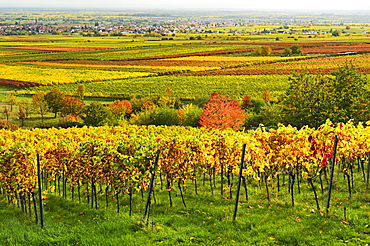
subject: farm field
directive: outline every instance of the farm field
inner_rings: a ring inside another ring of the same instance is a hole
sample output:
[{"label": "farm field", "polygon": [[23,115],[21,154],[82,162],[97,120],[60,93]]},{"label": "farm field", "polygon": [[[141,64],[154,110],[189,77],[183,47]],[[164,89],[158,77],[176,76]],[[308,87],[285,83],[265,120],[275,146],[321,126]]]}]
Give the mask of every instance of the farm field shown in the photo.
[{"label": "farm field", "polygon": [[[262,89],[269,89],[273,98],[277,98],[287,86],[288,77],[293,73],[307,72],[313,74],[328,74],[345,62],[352,62],[362,73],[369,74],[369,54],[370,48],[367,35],[353,34],[349,36],[332,37],[318,34],[316,39],[305,36],[290,35],[282,36],[277,40],[265,40],[265,35],[240,35],[237,40],[230,40],[232,36],[226,33],[196,34],[189,33],[183,34],[179,33],[171,37],[171,41],[167,36],[153,37],[145,37],[145,35],[129,35],[121,37],[83,37],[79,35],[41,35],[40,40],[32,36],[0,37],[0,84],[13,87],[23,94],[32,94],[38,91],[47,91],[54,88],[73,95],[79,83],[86,85],[86,96],[97,97],[117,97],[130,98],[136,96],[150,97],[160,95],[164,89],[170,88],[177,97],[187,99],[208,96],[215,92],[227,94],[235,98],[248,94],[260,98]],[[268,45],[272,49],[271,56],[253,56],[254,49]],[[302,55],[284,56],[283,51],[293,45],[300,45]],[[190,37],[200,37],[200,40],[195,39],[190,40]],[[296,41],[289,37],[296,37]]]}]

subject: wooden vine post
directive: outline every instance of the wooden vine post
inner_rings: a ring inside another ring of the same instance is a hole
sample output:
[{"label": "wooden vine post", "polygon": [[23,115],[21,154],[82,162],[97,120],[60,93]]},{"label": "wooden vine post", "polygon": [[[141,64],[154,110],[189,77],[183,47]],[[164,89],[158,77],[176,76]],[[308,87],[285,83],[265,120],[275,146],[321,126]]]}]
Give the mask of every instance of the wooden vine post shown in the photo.
[{"label": "wooden vine post", "polygon": [[336,134],[334,140],[334,144],[331,161],[330,174],[329,185],[328,189],[328,193],[326,207],[326,214],[327,216],[329,212],[330,202],[331,195],[333,183],[334,170],[336,155],[338,141],[338,137]]},{"label": "wooden vine post", "polygon": [[368,190],[369,186],[370,170],[370,153],[367,154],[368,160],[367,166],[366,179],[366,187]]},{"label": "wooden vine post", "polygon": [[243,144],[242,149],[242,153],[241,157],[239,173],[238,177],[238,181],[236,191],[236,195],[234,209],[233,216],[232,218],[233,222],[234,222],[236,218],[238,205],[239,201],[239,197],[241,184],[242,178],[242,174],[244,166],[244,159],[246,147],[246,144]]},{"label": "wooden vine post", "polygon": [[148,220],[149,218],[149,209],[151,201],[151,195],[153,191],[155,176],[155,172],[157,168],[160,154],[160,148],[157,152],[155,160],[153,169],[151,175],[152,175],[150,181],[148,189],[147,197],[144,209],[143,216],[143,220],[146,216]]},{"label": "wooden vine post", "polygon": [[44,220],[43,205],[42,188],[41,172],[40,157],[40,156],[37,152],[37,167],[38,185],[38,196],[39,200],[40,218],[40,222],[41,228],[44,228]]}]

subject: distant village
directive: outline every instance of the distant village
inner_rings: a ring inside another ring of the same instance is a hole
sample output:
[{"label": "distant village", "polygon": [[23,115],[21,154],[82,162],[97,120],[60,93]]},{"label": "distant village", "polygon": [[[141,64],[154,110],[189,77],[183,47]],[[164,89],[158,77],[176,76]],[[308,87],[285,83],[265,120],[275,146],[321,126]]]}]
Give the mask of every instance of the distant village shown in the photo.
[{"label": "distant village", "polygon": [[[221,23],[217,22],[204,24],[195,22],[186,24],[154,24],[150,25],[132,24],[107,24],[96,22],[92,25],[54,25],[41,23],[36,19],[33,23],[23,24],[17,23],[9,25],[0,24],[0,35],[27,35],[50,34],[77,34],[85,36],[124,36],[130,34],[145,34],[149,36],[173,35],[174,37],[176,33],[197,33],[201,34],[212,33],[225,33],[225,31],[218,31],[217,28],[223,28],[227,27],[229,29],[226,33],[237,35],[248,34],[294,34],[294,31],[280,30],[283,27],[270,30],[261,30],[250,32],[243,31],[239,28],[235,28],[233,31],[233,27],[239,27],[245,25],[262,24],[260,23],[237,23],[231,22]],[[300,32],[300,34],[314,35],[319,34],[327,34],[326,30],[319,32],[307,29]],[[277,25],[280,23],[274,23]]]},{"label": "distant village", "polygon": [[[332,34],[334,37],[338,28],[342,34],[350,31],[342,21],[346,19],[346,16],[316,15],[307,17],[271,14],[260,15],[253,13],[246,15],[228,13],[210,17],[194,14],[194,16],[189,15],[181,18],[175,13],[170,14],[150,13],[104,13],[96,12],[92,13],[76,12],[57,12],[17,11],[13,12],[0,9],[0,35],[18,35],[61,34],[68,35],[75,34],[85,36],[121,36],[138,34],[156,37],[166,36],[170,39],[178,33],[193,33],[197,34],[220,33],[227,33],[231,35],[279,34],[284,35],[291,35],[295,34],[304,35],[319,35]],[[361,16],[349,16],[348,23],[362,27],[361,31],[364,35],[369,27]],[[322,30],[310,28],[314,23],[321,23]],[[293,26],[301,26],[298,30],[293,28]],[[271,26],[266,29],[263,26]]]}]

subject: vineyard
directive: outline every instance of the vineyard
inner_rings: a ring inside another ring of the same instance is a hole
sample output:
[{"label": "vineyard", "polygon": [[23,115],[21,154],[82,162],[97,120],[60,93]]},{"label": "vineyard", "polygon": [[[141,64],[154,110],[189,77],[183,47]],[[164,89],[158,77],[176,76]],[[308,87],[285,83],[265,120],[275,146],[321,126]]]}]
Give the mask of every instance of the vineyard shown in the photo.
[{"label": "vineyard", "polygon": [[[329,122],[317,129],[303,128],[299,130],[288,126],[281,126],[275,130],[260,129],[246,132],[223,131],[177,127],[106,127],[59,130],[55,129],[45,130],[40,129],[11,131],[2,130],[1,135],[0,164],[1,192],[7,197],[8,203],[18,204],[26,213],[37,215],[36,194],[38,189],[36,161],[38,155],[42,172],[43,200],[54,194],[74,202],[85,203],[95,209],[114,206],[117,211],[133,214],[135,197],[140,197],[147,191],[152,175],[156,174],[154,189],[156,193],[167,191],[166,206],[171,207],[175,206],[174,201],[180,202],[186,209],[188,196],[198,195],[204,197],[205,191],[208,196],[219,196],[231,201],[235,198],[236,181],[238,175],[242,144],[246,144],[242,177],[242,194],[244,202],[252,204],[258,197],[248,189],[258,189],[265,199],[265,203],[276,206],[284,200],[289,208],[304,202],[303,209],[324,213],[327,188],[329,183],[330,164],[333,157],[334,136],[339,138],[336,151],[334,195],[339,189],[347,194],[346,200],[332,200],[333,214],[349,205],[352,198],[361,190],[368,188],[369,182],[369,171],[368,158],[370,128],[365,125],[342,124],[334,125]],[[366,208],[368,203],[364,201],[361,206]],[[154,164],[158,157],[158,167]],[[123,201],[122,196],[130,199]],[[156,207],[155,201],[151,206]],[[345,219],[344,223],[350,223]]]},{"label": "vineyard", "polygon": [[[86,84],[86,90],[85,94],[88,96],[113,97],[122,97],[127,98],[131,96],[139,96],[148,97],[161,95],[167,88],[171,88],[175,97],[189,99],[199,98],[207,98],[213,93],[217,92],[235,97],[240,97],[249,94],[256,97],[260,97],[262,91],[266,88],[270,88],[272,96],[275,98],[282,94],[288,85],[287,75],[266,75],[260,76],[256,75],[250,76],[245,76],[219,75],[217,76],[167,76],[143,78],[138,78],[127,80],[120,80],[97,82]],[[74,94],[77,88],[77,84],[64,84],[56,87],[60,90],[69,94]],[[31,93],[39,91],[48,91],[56,86],[44,86],[42,87],[32,87],[27,90]]]},{"label": "vineyard", "polygon": [[[283,21],[280,16],[271,15],[269,21],[262,21],[258,15],[238,18],[214,16],[208,20],[196,16],[146,15],[142,13],[22,12],[0,12],[0,98],[2,113],[0,128],[0,245],[191,245],[369,245],[370,183],[370,121],[361,123],[333,123],[329,120],[318,128],[285,126],[279,123],[284,109],[280,103],[294,79],[307,78],[307,82],[329,83],[338,67],[349,66],[362,91],[369,89],[364,85],[370,74],[370,46],[368,25],[356,16],[358,22],[344,23],[350,17],[340,16],[338,22],[332,22],[330,15],[315,16],[319,24],[300,16]],[[201,127],[185,127],[185,120],[198,125],[206,101],[215,94],[229,97],[247,116],[242,131],[223,130]],[[93,105],[98,115],[106,113],[104,126],[89,127],[85,109]],[[313,93],[310,115],[317,127],[323,109],[318,107],[319,118],[311,111],[321,105],[313,100],[330,98]],[[293,102],[303,102],[303,97],[315,91],[315,87],[302,92],[302,98],[291,97]],[[163,119],[172,120],[179,126],[163,126]],[[57,106],[58,94],[64,107],[53,110],[51,105]],[[365,113],[363,101],[352,98]],[[346,104],[346,96],[331,93]],[[67,106],[76,107],[76,112],[69,112]],[[289,124],[293,124],[292,115],[288,113]],[[151,118],[159,118],[155,126]],[[331,100],[325,107],[333,106]]]},{"label": "vineyard", "polygon": [[[246,144],[244,177],[251,182],[263,182],[266,186],[268,200],[270,200],[269,186],[280,176],[289,175],[299,181],[320,182],[322,186],[328,172],[329,162],[332,156],[334,136],[338,136],[337,162],[338,168],[348,179],[348,194],[350,198],[354,183],[353,174],[358,165],[364,176],[364,180],[367,186],[369,172],[365,169],[368,153],[370,128],[362,125],[355,126],[350,123],[334,125],[329,122],[317,130],[306,128],[298,129],[281,126],[275,130],[260,129],[244,133],[236,132],[174,127],[105,127],[86,129],[48,130],[36,129],[32,130],[2,131],[1,145],[1,181],[2,189],[9,198],[9,202],[18,203],[19,197],[32,195],[36,188],[36,171],[35,166],[36,154],[40,155],[42,167],[49,182],[64,179],[64,184],[69,186],[68,191],[84,185],[91,186],[106,186],[106,197],[122,193],[133,193],[148,186],[152,166],[158,150],[161,150],[159,158],[158,171],[161,175],[161,186],[165,186],[169,193],[178,187],[180,191],[188,186],[191,180],[195,185],[206,176],[211,180],[221,179],[221,194],[231,189],[232,176],[237,175],[242,143]],[[215,189],[213,181],[209,184],[211,189]],[[356,183],[362,183],[358,179]]]},{"label": "vineyard", "polygon": [[[164,89],[170,88],[178,98],[206,97],[215,92],[224,93],[237,98],[247,94],[259,97],[263,89],[269,89],[272,93],[273,98],[277,98],[286,88],[287,77],[293,73],[329,74],[341,64],[350,61],[363,73],[369,74],[369,53],[370,46],[365,35],[348,38],[341,37],[336,39],[320,37],[326,40],[321,42],[314,39],[303,38],[293,42],[287,39],[283,41],[256,40],[249,37],[242,40],[228,40],[226,35],[208,35],[199,40],[188,40],[195,35],[185,34],[177,34],[172,40],[134,35],[121,37],[50,36],[46,35],[41,39],[30,37],[16,38],[0,37],[0,84],[16,88],[28,88],[17,93],[32,95],[38,91],[48,91],[52,87],[72,95],[79,84],[83,83],[86,87],[86,96],[99,97],[122,97],[129,98],[139,95],[147,97],[160,95]],[[267,56],[257,56],[253,54],[254,50],[262,45],[271,47],[272,54]],[[284,56],[284,51],[293,45],[300,45],[302,55]],[[257,79],[256,84],[250,81]],[[198,80],[205,81],[200,84]]]}]

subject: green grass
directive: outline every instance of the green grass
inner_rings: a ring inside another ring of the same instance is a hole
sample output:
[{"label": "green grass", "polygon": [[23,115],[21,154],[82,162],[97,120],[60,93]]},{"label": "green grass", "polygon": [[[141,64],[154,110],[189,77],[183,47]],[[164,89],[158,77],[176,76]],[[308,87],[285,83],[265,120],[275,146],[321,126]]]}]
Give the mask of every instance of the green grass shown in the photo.
[{"label": "green grass", "polygon": [[[168,194],[157,185],[155,199],[151,207],[149,222],[142,220],[142,216],[145,199],[139,194],[134,195],[133,204],[133,215],[129,216],[128,196],[121,196],[121,213],[116,213],[115,199],[109,199],[109,205],[107,209],[103,195],[99,201],[99,209],[93,209],[87,203],[86,199],[82,199],[82,203],[72,201],[69,194],[66,200],[55,194],[49,196],[49,200],[45,200],[45,228],[41,229],[35,222],[34,216],[29,216],[21,212],[17,206],[5,204],[5,199],[0,201],[0,245],[190,245],[194,244],[213,245],[365,245],[370,243],[369,213],[370,209],[370,199],[363,183],[359,181],[356,185],[353,197],[349,199],[344,180],[339,175],[333,191],[329,216],[317,211],[311,192],[305,183],[300,184],[301,194],[296,191],[296,202],[293,208],[285,184],[278,193],[276,186],[272,191],[271,202],[266,201],[264,189],[255,182],[248,186],[249,192],[249,202],[242,193],[236,221],[232,222],[234,199],[229,199],[219,194],[211,195],[208,186],[200,186],[198,196],[190,183],[185,195],[186,208],[182,203],[179,193],[172,191],[173,207],[169,206]],[[325,211],[326,189],[323,194],[319,193],[321,209]],[[346,206],[346,215],[343,214]]]},{"label": "green grass", "polygon": [[[34,109],[30,109],[29,112],[28,117],[24,122],[24,128],[30,128],[44,126],[50,126],[58,124],[60,120],[60,118],[54,118],[54,114],[49,112],[45,114],[44,119],[44,121],[42,121],[40,114],[35,111]],[[11,111],[8,119],[7,119],[5,114],[3,113],[6,106],[9,110],[10,108],[9,104],[8,106],[0,105],[0,117],[0,121],[4,121],[18,126],[21,127],[22,123],[20,119],[19,118],[19,113],[18,106],[13,106],[13,110]],[[0,98],[0,103],[1,105],[1,96]]]},{"label": "green grass", "polygon": [[[28,113],[28,117],[24,121],[24,126],[21,128],[30,128],[47,126],[49,127],[57,125],[63,122],[63,118],[58,115],[56,119],[54,113],[48,112],[44,114],[44,120],[42,120],[40,113],[31,105],[32,99],[31,95],[17,95],[18,100],[20,100],[22,105],[28,104],[29,109]],[[18,106],[13,106],[13,110],[11,111],[8,120],[3,112],[6,106],[9,110],[11,105],[7,105],[6,98],[4,98],[6,94],[0,93],[0,121],[4,121],[21,127],[22,123],[19,117],[19,113]],[[104,104],[109,104],[115,100],[118,100],[118,98],[108,98],[85,98],[84,103],[85,101],[86,106],[92,102],[98,102]]]},{"label": "green grass", "polygon": [[0,91],[13,91],[14,89],[15,88],[0,85]]}]

